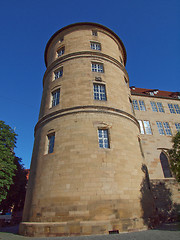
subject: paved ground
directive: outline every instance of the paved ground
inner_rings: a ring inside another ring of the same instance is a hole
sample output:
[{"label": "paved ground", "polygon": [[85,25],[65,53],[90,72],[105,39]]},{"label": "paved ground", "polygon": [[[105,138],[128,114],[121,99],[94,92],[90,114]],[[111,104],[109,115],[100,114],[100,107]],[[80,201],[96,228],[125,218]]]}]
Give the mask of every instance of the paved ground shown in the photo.
[{"label": "paved ground", "polygon": [[157,228],[157,229],[138,232],[124,233],[119,234],[103,235],[90,236],[70,237],[56,237],[40,238],[24,237],[17,234],[18,232],[18,226],[12,227],[0,228],[0,240],[179,240],[180,238],[180,223],[173,223],[169,224],[164,224]]}]

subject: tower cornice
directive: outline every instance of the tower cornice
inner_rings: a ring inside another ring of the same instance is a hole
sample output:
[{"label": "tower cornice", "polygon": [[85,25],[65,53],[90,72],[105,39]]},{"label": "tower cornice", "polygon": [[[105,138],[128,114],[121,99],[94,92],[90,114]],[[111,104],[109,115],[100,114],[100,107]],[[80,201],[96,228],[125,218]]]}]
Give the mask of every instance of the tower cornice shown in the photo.
[{"label": "tower cornice", "polygon": [[57,65],[62,64],[67,61],[77,58],[87,57],[91,58],[93,57],[98,59],[98,58],[102,60],[108,61],[120,68],[124,73],[129,82],[129,79],[128,74],[124,66],[116,59],[106,54],[100,52],[86,51],[78,51],[80,52],[69,53],[71,54],[66,54],[58,58],[49,66],[48,67],[44,75],[43,81],[43,85],[44,87],[44,82],[47,75],[53,68],[57,67]]},{"label": "tower cornice", "polygon": [[85,106],[77,106],[69,108],[63,109],[47,114],[41,118],[40,118],[35,127],[35,132],[36,132],[38,128],[42,125],[46,124],[47,122],[52,120],[56,118],[59,118],[66,115],[82,113],[99,113],[115,115],[117,116],[124,117],[129,120],[135,123],[138,127],[139,129],[139,124],[136,118],[132,115],[122,110],[110,107],[93,105],[87,105]]},{"label": "tower cornice", "polygon": [[117,39],[121,46],[123,50],[124,60],[124,65],[126,65],[127,57],[127,55],[125,47],[122,41],[116,33],[115,33],[110,29],[103,25],[97,23],[89,22],[81,22],[77,23],[71,24],[60,29],[52,35],[52,36],[47,43],[45,50],[44,57],[45,63],[47,68],[47,52],[50,45],[53,40],[57,35],[65,30],[69,29],[73,27],[84,26],[91,26],[95,27],[100,28],[110,33],[111,34]]}]

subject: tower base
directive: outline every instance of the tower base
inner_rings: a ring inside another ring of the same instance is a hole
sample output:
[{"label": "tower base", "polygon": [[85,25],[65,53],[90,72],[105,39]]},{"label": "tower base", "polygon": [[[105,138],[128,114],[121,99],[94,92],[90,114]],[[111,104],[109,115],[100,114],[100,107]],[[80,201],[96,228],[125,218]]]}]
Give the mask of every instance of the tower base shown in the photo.
[{"label": "tower base", "polygon": [[125,219],[110,221],[111,220],[101,221],[83,221],[77,222],[79,221],[63,222],[21,222],[19,230],[20,235],[35,237],[50,237],[65,236],[88,235],[96,235],[107,234],[115,232],[128,232],[133,231],[146,230],[147,228],[148,227],[144,225],[144,219],[139,219],[136,218],[132,219]]}]

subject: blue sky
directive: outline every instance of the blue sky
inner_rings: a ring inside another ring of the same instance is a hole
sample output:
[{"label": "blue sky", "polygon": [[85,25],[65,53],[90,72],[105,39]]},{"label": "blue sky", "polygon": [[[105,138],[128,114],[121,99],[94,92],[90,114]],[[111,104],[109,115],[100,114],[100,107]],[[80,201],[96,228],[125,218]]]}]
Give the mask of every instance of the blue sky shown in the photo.
[{"label": "blue sky", "polygon": [[113,0],[109,1],[105,0],[92,1],[72,0],[61,1],[53,0],[49,1],[45,0],[11,0],[5,1],[0,0],[0,47],[1,51],[0,64],[0,101],[1,105],[0,120],[4,121],[12,127],[18,135],[17,142],[16,155],[21,158],[26,168],[30,167],[34,138],[34,127],[38,120],[38,117],[42,92],[42,83],[43,75],[46,70],[44,60],[44,51],[48,40],[56,31],[65,26],[77,22],[94,22],[102,24],[111,29],[120,37],[124,44],[127,52],[127,63],[126,68],[128,72],[131,86],[154,89],[155,88],[168,91],[180,91],[180,0]]}]

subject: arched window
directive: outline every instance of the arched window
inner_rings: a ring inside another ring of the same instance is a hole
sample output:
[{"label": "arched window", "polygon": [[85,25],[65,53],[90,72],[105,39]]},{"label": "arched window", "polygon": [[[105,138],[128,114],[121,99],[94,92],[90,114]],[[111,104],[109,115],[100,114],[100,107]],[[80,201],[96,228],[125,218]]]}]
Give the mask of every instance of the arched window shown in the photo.
[{"label": "arched window", "polygon": [[172,176],[170,169],[170,168],[169,164],[168,159],[164,152],[161,152],[160,156],[160,160],[164,175],[165,178],[171,178]]}]

